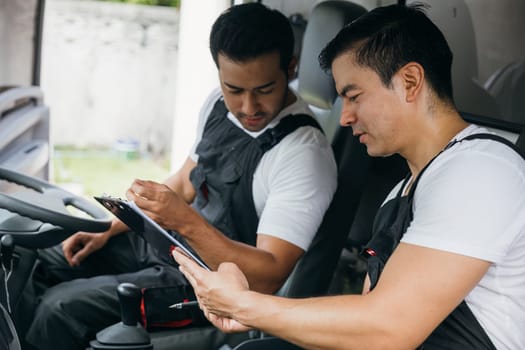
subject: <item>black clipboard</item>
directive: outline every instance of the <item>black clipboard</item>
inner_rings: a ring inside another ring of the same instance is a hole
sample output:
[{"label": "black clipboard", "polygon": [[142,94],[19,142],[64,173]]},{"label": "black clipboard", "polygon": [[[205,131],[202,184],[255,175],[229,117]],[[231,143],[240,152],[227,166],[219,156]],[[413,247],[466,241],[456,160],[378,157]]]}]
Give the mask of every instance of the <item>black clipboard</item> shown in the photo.
[{"label": "black clipboard", "polygon": [[174,247],[179,247],[183,252],[194,260],[198,264],[207,270],[211,269],[194,253],[167,230],[163,228],[144,213],[134,202],[103,195],[101,196],[95,196],[94,198],[135,232],[139,234],[153,247],[160,259],[171,264],[176,264],[171,254]]}]

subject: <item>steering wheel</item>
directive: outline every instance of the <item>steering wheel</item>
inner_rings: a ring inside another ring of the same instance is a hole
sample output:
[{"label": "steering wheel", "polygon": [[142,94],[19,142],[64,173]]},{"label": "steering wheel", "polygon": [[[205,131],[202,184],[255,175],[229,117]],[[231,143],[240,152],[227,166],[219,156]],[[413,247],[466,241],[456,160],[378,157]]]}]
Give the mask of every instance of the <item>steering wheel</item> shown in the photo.
[{"label": "steering wheel", "polygon": [[[23,186],[32,190],[22,191],[11,194],[0,193],[0,208],[6,209],[0,213],[0,235],[7,234],[12,235],[16,242],[28,246],[41,248],[59,243],[68,236],[77,231],[96,232],[106,231],[110,226],[111,222],[106,211],[96,203],[71,193],[59,187],[37,178],[29,176],[4,168],[0,167],[0,179]],[[86,217],[75,215],[68,210],[67,206],[73,207],[88,215]]]}]

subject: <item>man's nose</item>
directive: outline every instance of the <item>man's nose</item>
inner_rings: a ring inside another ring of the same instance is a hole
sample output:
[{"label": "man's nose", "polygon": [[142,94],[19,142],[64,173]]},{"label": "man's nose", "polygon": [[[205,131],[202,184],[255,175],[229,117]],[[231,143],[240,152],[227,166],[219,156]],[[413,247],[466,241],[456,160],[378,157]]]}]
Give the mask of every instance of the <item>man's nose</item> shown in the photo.
[{"label": "man's nose", "polygon": [[245,114],[250,116],[255,114],[258,110],[257,111],[258,107],[257,97],[252,93],[247,93],[243,96],[242,105],[242,112]]},{"label": "man's nose", "polygon": [[344,127],[346,126],[350,126],[354,123],[356,122],[356,115],[354,110],[350,105],[349,107],[348,103],[343,102],[340,118],[340,125]]}]

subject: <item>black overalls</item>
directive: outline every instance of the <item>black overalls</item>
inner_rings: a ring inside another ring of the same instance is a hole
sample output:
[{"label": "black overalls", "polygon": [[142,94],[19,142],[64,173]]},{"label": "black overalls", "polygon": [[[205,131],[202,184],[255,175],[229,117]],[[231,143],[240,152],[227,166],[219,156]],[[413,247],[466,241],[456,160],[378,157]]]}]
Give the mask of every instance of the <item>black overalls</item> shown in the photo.
[{"label": "black overalls", "polygon": [[[385,264],[402,238],[413,218],[413,198],[419,180],[427,168],[438,156],[456,143],[474,139],[491,139],[506,144],[521,154],[514,144],[503,138],[492,134],[472,134],[460,140],[455,140],[450,143],[426,165],[414,181],[407,195],[402,197],[402,193],[410,177],[410,173],[406,178],[395,198],[384,204],[378,211],[373,227],[373,236],[361,254],[367,258],[369,275],[371,283],[371,290],[375,287]],[[418,349],[431,350],[437,349],[450,350],[495,350],[494,345],[471,311],[466,302],[462,301],[458,307],[437,327]]]},{"label": "black overalls", "polygon": [[190,179],[197,193],[193,206],[206,220],[232,239],[255,246],[257,233],[258,219],[252,194],[253,175],[263,154],[277,144],[287,135],[302,126],[311,126],[320,129],[319,124],[312,117],[305,115],[293,115],[283,118],[276,127],[267,130],[255,139],[235,125],[226,117],[227,111],[224,102],[221,98],[216,103],[208,119],[203,133],[202,140],[197,147],[196,152],[199,156],[197,167],[190,173]]}]

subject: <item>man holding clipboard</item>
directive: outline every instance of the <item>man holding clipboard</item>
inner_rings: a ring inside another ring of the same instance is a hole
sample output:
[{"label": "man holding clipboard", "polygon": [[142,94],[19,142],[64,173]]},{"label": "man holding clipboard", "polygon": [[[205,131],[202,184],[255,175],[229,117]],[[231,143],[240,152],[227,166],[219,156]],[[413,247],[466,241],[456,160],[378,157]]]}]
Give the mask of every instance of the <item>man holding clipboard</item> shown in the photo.
[{"label": "man holding clipboard", "polygon": [[[177,233],[213,271],[224,261],[236,262],[247,277],[251,288],[263,293],[273,293],[279,289],[313,239],[336,188],[336,167],[331,148],[305,102],[287,87],[294,73],[296,60],[293,56],[293,32],[285,16],[258,3],[251,3],[232,7],[221,15],[214,24],[210,38],[210,49],[219,72],[220,88],[212,92],[201,110],[197,138],[193,151],[180,170],[163,183],[136,179],[126,193],[127,199],[133,202],[160,227]],[[175,266],[160,259],[147,243],[134,233],[128,233],[128,226],[115,219],[109,231],[98,234],[78,233],[63,242],[62,246],[43,252],[41,265],[47,281],[60,282],[45,291],[27,337],[28,342],[39,349],[83,349],[96,332],[120,320],[116,289],[119,283],[129,282],[146,289],[178,288],[192,293],[191,288]],[[176,302],[171,291],[165,295],[167,305]]]}]

